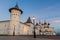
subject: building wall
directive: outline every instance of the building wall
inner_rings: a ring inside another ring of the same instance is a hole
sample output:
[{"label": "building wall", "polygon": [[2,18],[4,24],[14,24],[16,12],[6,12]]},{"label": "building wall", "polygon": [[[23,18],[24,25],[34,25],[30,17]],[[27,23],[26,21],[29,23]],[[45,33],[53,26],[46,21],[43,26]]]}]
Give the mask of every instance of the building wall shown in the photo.
[{"label": "building wall", "polygon": [[9,28],[9,22],[0,22],[0,34],[8,34]]},{"label": "building wall", "polygon": [[[21,23],[20,22],[19,26],[15,26],[15,35],[33,35],[33,26],[29,26],[25,24]],[[3,34],[8,35],[13,35],[14,27],[10,25],[10,21],[6,21],[8,22],[0,22],[0,34],[2,34],[5,35]],[[11,22],[11,24],[12,24],[12,23]]]},{"label": "building wall", "polygon": [[19,29],[20,29],[19,33],[20,31],[20,35],[27,35],[28,33],[28,26],[24,24],[22,24],[20,23]]},{"label": "building wall", "polygon": [[33,26],[29,26],[25,24],[20,23],[20,35],[33,35]]},{"label": "building wall", "polygon": [[[22,23],[19,23],[19,26],[15,26],[15,35],[33,35],[34,27],[31,23],[30,26],[26,24]],[[14,27],[10,25],[10,21],[5,21],[7,22],[0,22],[0,34],[7,35],[13,35]],[[36,30],[36,35],[44,35],[42,34],[47,35],[56,35],[53,28],[52,27],[46,28],[41,27],[41,32],[39,32],[40,25],[39,27],[38,25],[36,29],[35,32]],[[46,29],[48,32],[45,32]]]}]

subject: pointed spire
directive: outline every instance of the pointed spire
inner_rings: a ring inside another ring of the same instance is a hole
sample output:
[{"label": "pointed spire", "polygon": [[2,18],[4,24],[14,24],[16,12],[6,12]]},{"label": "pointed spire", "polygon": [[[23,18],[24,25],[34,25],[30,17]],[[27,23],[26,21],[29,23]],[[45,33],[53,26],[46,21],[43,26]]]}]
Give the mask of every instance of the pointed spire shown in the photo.
[{"label": "pointed spire", "polygon": [[27,23],[32,23],[31,18],[29,16],[26,22]]},{"label": "pointed spire", "polygon": [[38,23],[41,24],[40,19]]},{"label": "pointed spire", "polygon": [[17,2],[16,5],[8,10],[10,11],[9,12],[11,12],[11,10],[15,9],[16,10],[20,11],[22,15],[23,11],[20,9],[19,8]]},{"label": "pointed spire", "polygon": [[50,23],[48,23],[47,28],[49,28]]},{"label": "pointed spire", "polygon": [[40,26],[41,22],[39,21],[40,22],[36,23],[36,26]]},{"label": "pointed spire", "polygon": [[37,26],[40,24],[36,23],[36,27]]},{"label": "pointed spire", "polygon": [[19,9],[18,4],[16,2],[15,8]]},{"label": "pointed spire", "polygon": [[50,23],[47,24],[50,25]]},{"label": "pointed spire", "polygon": [[46,23],[46,20],[44,20],[44,23]]},{"label": "pointed spire", "polygon": [[46,25],[47,24],[45,19],[44,21],[44,25]]}]

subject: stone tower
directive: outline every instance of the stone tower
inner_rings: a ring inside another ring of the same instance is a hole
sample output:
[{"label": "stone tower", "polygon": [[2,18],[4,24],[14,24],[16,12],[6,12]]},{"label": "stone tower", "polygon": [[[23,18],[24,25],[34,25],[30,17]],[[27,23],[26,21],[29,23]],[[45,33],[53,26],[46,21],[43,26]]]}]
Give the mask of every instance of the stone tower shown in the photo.
[{"label": "stone tower", "polygon": [[28,29],[29,33],[28,32],[29,35],[33,34],[33,27],[34,27],[30,17],[28,17],[27,21],[24,23],[27,24],[29,28],[28,27],[29,31]]},{"label": "stone tower", "polygon": [[20,22],[19,24],[20,20],[20,17],[22,13],[22,10],[20,9],[19,8],[17,4],[16,3],[15,7],[9,9],[10,15],[10,23],[9,34],[12,35],[18,35],[18,30],[19,26]]}]

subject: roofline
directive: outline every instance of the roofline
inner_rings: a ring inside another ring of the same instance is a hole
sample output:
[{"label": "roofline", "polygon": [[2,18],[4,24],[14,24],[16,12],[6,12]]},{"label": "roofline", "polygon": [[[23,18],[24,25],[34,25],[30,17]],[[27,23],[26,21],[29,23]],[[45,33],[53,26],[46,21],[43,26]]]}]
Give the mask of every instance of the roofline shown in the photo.
[{"label": "roofline", "polygon": [[3,20],[5,21],[0,21],[1,22],[7,22],[11,20]]},{"label": "roofline", "polygon": [[13,11],[13,9],[21,11],[21,15],[23,12],[21,9],[15,8],[10,8],[9,11],[10,13],[12,9]]}]

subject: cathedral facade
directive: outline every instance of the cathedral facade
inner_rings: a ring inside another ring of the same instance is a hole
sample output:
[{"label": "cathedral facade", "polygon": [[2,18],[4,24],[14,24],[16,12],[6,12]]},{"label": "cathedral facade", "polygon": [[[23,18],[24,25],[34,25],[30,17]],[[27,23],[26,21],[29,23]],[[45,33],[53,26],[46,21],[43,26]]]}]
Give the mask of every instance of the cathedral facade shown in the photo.
[{"label": "cathedral facade", "polygon": [[[30,17],[28,17],[27,21],[23,23],[21,22],[20,21],[21,14],[23,14],[23,11],[20,9],[19,8],[17,4],[16,5],[16,6],[9,9],[10,15],[10,20],[8,20],[0,21],[0,35],[34,35],[33,30],[34,32],[34,27],[33,22],[32,22]],[[36,35],[56,35],[55,30],[54,32],[54,28],[49,26],[50,24],[51,23],[47,23],[44,19],[44,23],[38,22],[37,24],[36,22],[35,29]]]}]

